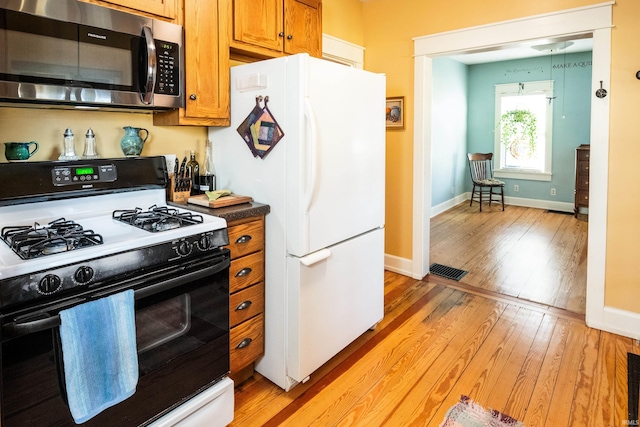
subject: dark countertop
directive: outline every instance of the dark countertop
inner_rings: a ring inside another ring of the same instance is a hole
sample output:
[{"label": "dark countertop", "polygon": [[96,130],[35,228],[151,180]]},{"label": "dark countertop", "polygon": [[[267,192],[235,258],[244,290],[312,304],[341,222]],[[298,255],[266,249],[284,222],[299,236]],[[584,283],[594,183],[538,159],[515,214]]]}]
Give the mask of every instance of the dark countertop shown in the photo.
[{"label": "dark countertop", "polygon": [[170,205],[187,209],[198,212],[223,218],[228,222],[239,220],[254,216],[260,216],[268,214],[270,211],[270,206],[265,204],[254,202],[246,203],[220,208],[209,208],[193,204],[180,204],[172,202],[166,202]]}]

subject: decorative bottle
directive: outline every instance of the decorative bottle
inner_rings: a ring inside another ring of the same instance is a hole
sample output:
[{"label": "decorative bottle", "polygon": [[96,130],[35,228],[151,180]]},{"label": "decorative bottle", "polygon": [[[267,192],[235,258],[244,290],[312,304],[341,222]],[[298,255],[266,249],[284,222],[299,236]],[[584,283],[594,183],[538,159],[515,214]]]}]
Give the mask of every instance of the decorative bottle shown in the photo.
[{"label": "decorative bottle", "polygon": [[200,193],[204,193],[206,191],[215,191],[215,178],[213,166],[212,145],[211,141],[207,139],[206,143],[205,154],[205,158],[202,169],[202,172],[199,178]]},{"label": "decorative bottle", "polygon": [[85,136],[85,143],[84,152],[82,158],[85,159],[95,159],[99,157],[96,150],[96,142],[95,135],[92,129],[90,127]]},{"label": "decorative bottle", "polygon": [[78,160],[79,158],[75,150],[75,146],[74,135],[71,129],[67,128],[65,131],[64,136],[63,151],[59,157],[59,160]]},{"label": "decorative bottle", "polygon": [[200,173],[199,169],[199,165],[195,157],[195,151],[191,149],[190,155],[190,159],[186,165],[192,185],[191,190],[191,195],[200,194],[198,182],[199,177]]}]

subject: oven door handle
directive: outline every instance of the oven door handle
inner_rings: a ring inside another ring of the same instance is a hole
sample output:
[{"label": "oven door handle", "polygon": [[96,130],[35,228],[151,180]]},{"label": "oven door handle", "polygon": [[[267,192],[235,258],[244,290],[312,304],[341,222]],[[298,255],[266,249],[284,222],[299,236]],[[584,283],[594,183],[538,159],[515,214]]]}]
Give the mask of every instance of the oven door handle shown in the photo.
[{"label": "oven door handle", "polygon": [[[226,257],[219,262],[199,270],[182,275],[176,278],[169,279],[134,291],[134,298],[137,300],[165,291],[208,276],[221,272],[230,265],[230,259]],[[54,315],[49,317],[25,322],[16,321],[2,325],[2,335],[14,338],[42,331],[60,326],[61,323],[59,315]],[[115,293],[111,290],[92,294],[91,299],[95,299]],[[76,300],[65,305],[69,308],[83,302],[87,302],[87,300]],[[65,307],[55,307],[61,309]]]},{"label": "oven door handle", "polygon": [[135,290],[135,299],[141,299],[163,291],[168,290],[205,277],[218,273],[230,266],[230,259],[226,257],[219,262],[202,269],[182,275],[178,277],[159,282],[155,284],[139,289]]}]

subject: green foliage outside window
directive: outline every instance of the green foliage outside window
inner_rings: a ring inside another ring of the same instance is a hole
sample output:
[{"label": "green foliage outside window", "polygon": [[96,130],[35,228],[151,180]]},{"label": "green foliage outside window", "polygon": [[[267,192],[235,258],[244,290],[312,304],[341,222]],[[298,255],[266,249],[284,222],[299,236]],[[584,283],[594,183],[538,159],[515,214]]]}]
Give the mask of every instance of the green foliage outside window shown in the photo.
[{"label": "green foliage outside window", "polygon": [[527,143],[531,152],[534,152],[537,138],[537,121],[535,115],[529,110],[516,109],[508,111],[501,116],[500,125],[500,135],[501,141],[507,148],[514,144],[520,146]]}]

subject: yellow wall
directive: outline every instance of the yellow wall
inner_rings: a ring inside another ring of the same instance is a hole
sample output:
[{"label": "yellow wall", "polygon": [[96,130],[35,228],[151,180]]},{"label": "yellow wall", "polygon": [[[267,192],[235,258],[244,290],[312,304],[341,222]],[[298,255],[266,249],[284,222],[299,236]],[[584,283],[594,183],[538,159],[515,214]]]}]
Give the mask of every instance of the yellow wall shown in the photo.
[{"label": "yellow wall", "polygon": [[[143,148],[142,155],[176,154],[180,158],[188,155],[190,150],[196,150],[199,161],[205,161],[203,152],[207,134],[205,127],[197,127],[153,126],[152,114],[121,112],[84,111],[22,108],[5,108],[0,108],[0,129],[2,129],[2,142],[13,141],[37,141],[40,145],[39,151],[32,157],[33,161],[56,160],[63,148],[63,133],[68,126],[74,132],[76,151],[81,156],[83,152],[85,135],[88,129],[92,128],[96,136],[97,151],[100,157],[124,157],[120,146],[120,140],[124,134],[123,126],[130,126],[148,129],[150,134]],[[3,150],[0,160],[5,161]]]},{"label": "yellow wall", "polygon": [[[404,258],[412,258],[412,179],[413,119],[412,115],[413,95],[413,38],[431,34],[555,11],[602,3],[596,0],[544,0],[533,2],[516,2],[508,0],[462,0],[454,3],[431,0],[370,0],[363,3],[364,27],[365,69],[387,74],[387,96],[405,95],[406,113],[406,130],[387,133],[386,253]],[[640,193],[640,188],[634,185],[637,167],[634,160],[640,156],[640,119],[640,81],[635,78],[636,71],[640,70],[640,3],[636,0],[617,0],[613,8],[611,106],[609,194],[607,230],[606,255],[605,298],[606,305],[640,313],[640,276],[634,268],[638,262],[637,245],[640,240]]]},{"label": "yellow wall", "polygon": [[361,0],[323,0],[322,5],[323,29],[323,33],[362,46],[363,44],[363,27],[362,4]]}]

